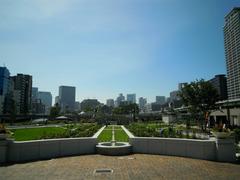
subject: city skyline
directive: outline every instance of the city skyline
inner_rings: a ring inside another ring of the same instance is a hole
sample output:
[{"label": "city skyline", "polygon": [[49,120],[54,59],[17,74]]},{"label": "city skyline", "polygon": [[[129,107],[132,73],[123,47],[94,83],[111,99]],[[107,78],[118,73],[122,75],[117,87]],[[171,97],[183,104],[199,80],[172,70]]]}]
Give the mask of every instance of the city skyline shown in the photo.
[{"label": "city skyline", "polygon": [[33,86],[45,91],[50,91],[54,98],[58,93],[58,87],[63,85],[76,87],[76,100],[81,101],[88,98],[95,98],[104,103],[110,98],[116,99],[119,93],[127,94],[136,93],[137,97],[147,97],[149,102],[155,102],[155,96],[164,96],[168,97],[170,92],[178,89],[178,83],[191,81],[202,78],[209,80],[217,74],[226,74],[226,65],[224,51],[223,29],[225,16],[234,6],[238,6],[239,2],[222,0],[220,4],[217,0],[208,1],[203,3],[199,0],[194,1],[163,1],[134,1],[130,2],[124,1],[118,2],[104,1],[100,4],[95,1],[86,2],[82,1],[36,1],[26,1],[15,3],[4,1],[0,2],[0,12],[4,16],[0,16],[0,39],[1,63],[6,65],[12,76],[18,73],[29,74],[33,76]]}]

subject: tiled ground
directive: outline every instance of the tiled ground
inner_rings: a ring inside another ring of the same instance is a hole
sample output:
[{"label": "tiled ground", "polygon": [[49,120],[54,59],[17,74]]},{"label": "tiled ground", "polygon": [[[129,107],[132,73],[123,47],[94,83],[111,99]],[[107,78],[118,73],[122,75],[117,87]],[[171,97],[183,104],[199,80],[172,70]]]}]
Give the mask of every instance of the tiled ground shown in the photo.
[{"label": "tiled ground", "polygon": [[[57,180],[62,179],[66,180],[95,179],[135,179],[139,180],[144,179],[214,179],[240,179],[240,165],[235,164],[214,162],[209,161],[186,158],[168,156],[152,155],[137,154],[133,155],[118,157],[95,155],[90,155],[71,157],[61,158],[49,160],[18,164],[0,167],[0,180],[17,179],[29,180],[40,179],[46,179]],[[104,169],[107,168],[114,170],[112,173],[93,174],[95,169]]]}]

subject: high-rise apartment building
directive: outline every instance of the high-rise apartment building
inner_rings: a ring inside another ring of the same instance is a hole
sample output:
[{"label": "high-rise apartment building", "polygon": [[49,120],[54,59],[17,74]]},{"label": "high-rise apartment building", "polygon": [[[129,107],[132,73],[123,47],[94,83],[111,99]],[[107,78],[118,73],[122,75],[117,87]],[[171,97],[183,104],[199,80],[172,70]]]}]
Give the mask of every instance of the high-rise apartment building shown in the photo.
[{"label": "high-rise apartment building", "polygon": [[15,98],[17,113],[21,114],[25,114],[30,113],[31,109],[32,90],[32,76],[28,75],[21,74],[17,74],[16,76],[11,77],[11,79],[13,83],[14,96]]},{"label": "high-rise apartment building", "polygon": [[136,94],[127,94],[127,101],[131,103],[136,103]]},{"label": "high-rise apartment building", "polygon": [[240,97],[240,7],[236,7],[238,8],[233,8],[231,12],[226,16],[225,15],[224,36],[225,53],[227,68],[227,81],[228,99],[239,99]]},{"label": "high-rise apartment building", "polygon": [[61,109],[62,112],[69,111],[74,111],[75,109],[75,94],[76,88],[71,86],[60,86],[59,89],[59,102]]}]

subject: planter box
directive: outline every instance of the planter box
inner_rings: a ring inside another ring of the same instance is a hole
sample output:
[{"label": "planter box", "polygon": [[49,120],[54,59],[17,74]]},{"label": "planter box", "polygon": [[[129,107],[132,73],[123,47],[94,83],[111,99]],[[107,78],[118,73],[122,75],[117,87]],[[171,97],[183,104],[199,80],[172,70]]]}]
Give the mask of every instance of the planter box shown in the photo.
[{"label": "planter box", "polygon": [[212,132],[213,135],[218,139],[223,139],[227,138],[231,136],[231,133],[227,132]]},{"label": "planter box", "polygon": [[209,135],[208,134],[200,133],[196,133],[195,135],[197,139],[209,139]]}]

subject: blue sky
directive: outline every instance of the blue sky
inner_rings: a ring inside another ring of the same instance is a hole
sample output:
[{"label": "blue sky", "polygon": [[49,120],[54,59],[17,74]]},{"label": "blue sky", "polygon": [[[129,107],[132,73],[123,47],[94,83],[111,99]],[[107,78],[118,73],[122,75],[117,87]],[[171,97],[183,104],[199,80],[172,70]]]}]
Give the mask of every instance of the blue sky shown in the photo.
[{"label": "blue sky", "polygon": [[16,1],[0,0],[0,63],[6,65],[12,75],[19,73],[29,74],[33,75],[33,85],[43,91],[50,91],[56,97],[59,85],[66,85],[77,86],[77,101],[86,98],[97,98],[104,103],[107,98],[116,98],[119,93],[136,93],[138,97],[147,97],[148,101],[154,101],[156,95],[162,95],[169,96],[169,92],[176,89],[179,82],[189,82],[199,78],[209,79],[217,74],[226,73],[226,69],[224,53],[223,34],[224,16],[235,6],[240,6],[240,2],[236,0],[124,0],[118,1],[110,0],[28,0]]}]

